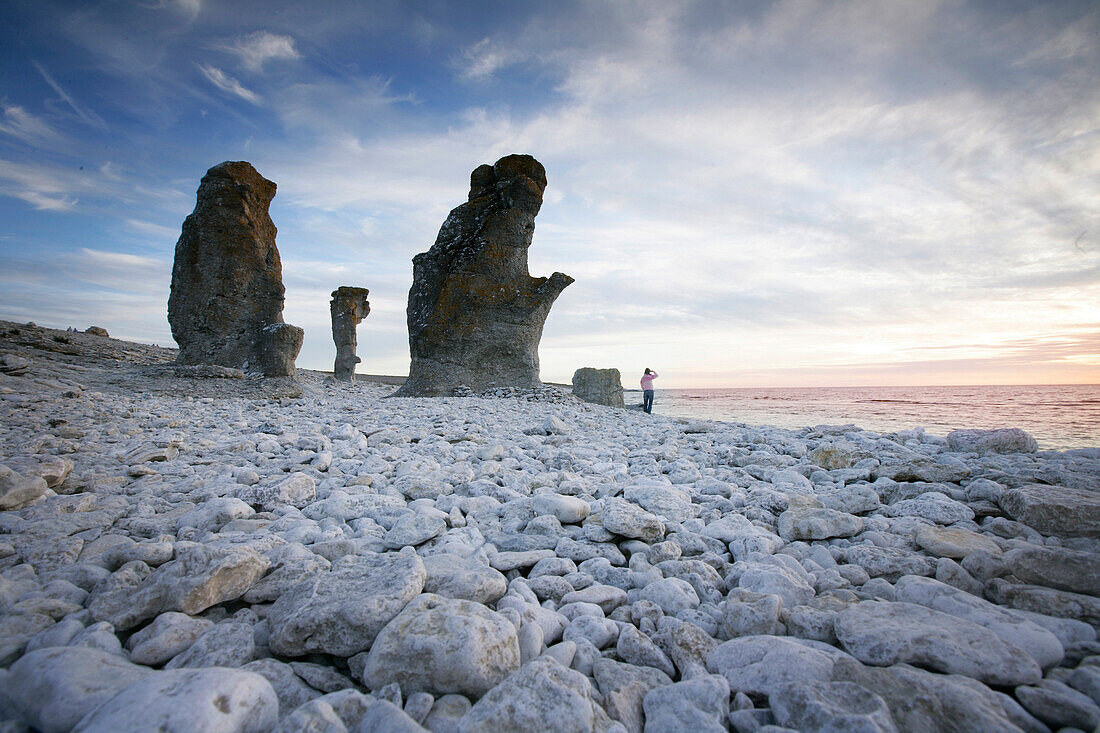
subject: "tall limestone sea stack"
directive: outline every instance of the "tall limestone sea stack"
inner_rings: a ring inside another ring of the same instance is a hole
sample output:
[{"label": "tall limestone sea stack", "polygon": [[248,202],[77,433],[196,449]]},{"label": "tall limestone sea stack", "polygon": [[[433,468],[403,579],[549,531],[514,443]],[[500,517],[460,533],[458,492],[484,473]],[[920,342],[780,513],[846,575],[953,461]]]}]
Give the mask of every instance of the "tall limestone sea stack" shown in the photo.
[{"label": "tall limestone sea stack", "polygon": [[357,343],[356,326],[371,312],[368,298],[369,290],[365,288],[346,286],[340,286],[331,293],[330,310],[333,337],[337,352],[334,363],[334,378],[341,381],[354,381],[355,366],[362,360],[356,355]]},{"label": "tall limestone sea stack", "polygon": [[527,256],[547,182],[544,167],[530,155],[508,155],[491,165],[481,165],[472,172],[469,201],[451,211],[431,249],[414,257],[414,282],[409,294],[407,313],[411,357],[410,376],[397,396],[448,396],[461,384],[479,392],[494,387],[532,388],[540,385],[538,349],[544,322],[555,299],[574,279],[557,271],[548,278],[534,278],[529,275]]},{"label": "tall limestone sea stack", "polygon": [[303,330],[283,322],[284,288],[281,276],[281,262],[275,241],[277,230],[267,210],[276,192],[276,184],[262,177],[249,162],[226,162],[210,168],[198,188],[196,209],[185,220],[176,246],[168,314],[174,338],[181,349],[177,363],[184,365],[207,364],[236,368],[269,376],[295,376],[294,363],[302,344]]}]

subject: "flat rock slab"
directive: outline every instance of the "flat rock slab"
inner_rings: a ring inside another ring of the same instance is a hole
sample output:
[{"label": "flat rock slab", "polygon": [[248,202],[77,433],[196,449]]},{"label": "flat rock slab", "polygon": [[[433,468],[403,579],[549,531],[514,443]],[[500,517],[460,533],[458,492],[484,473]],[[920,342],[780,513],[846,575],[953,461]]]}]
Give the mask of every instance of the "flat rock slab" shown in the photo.
[{"label": "flat rock slab", "polygon": [[933,673],[904,664],[887,667],[866,666],[850,658],[838,661],[833,670],[833,680],[852,682],[880,697],[886,702],[898,730],[907,733],[940,733],[944,731],[1015,731],[1016,727],[1009,717],[996,693],[981,683],[968,677]]},{"label": "flat rock slab", "polygon": [[859,731],[869,733],[893,733],[897,730],[888,707],[882,698],[851,682],[819,682],[815,683],[793,683],[783,686],[769,697],[769,703],[778,725],[801,731]]},{"label": "flat rock slab", "polygon": [[935,562],[929,558],[905,549],[879,547],[872,544],[866,543],[847,547],[844,551],[848,563],[860,566],[872,577],[881,577],[892,582],[904,575],[912,575],[929,576],[934,574],[936,566]]},{"label": "flat rock slab", "polygon": [[111,598],[104,597],[101,603],[95,600],[89,606],[95,619],[108,621],[119,630],[126,630],[165,611],[178,611],[188,615],[195,615],[217,604],[240,597],[260,578],[270,565],[269,559],[250,548],[239,546],[223,548],[206,545],[193,545],[181,551],[176,559],[159,567],[134,589],[127,589]]},{"label": "flat rock slab", "polygon": [[950,449],[955,452],[966,453],[976,453],[980,455],[991,454],[1034,453],[1039,449],[1036,440],[1022,429],[1016,428],[1006,428],[989,430],[971,429],[955,430],[948,434],[947,438]]},{"label": "flat rock slab", "polygon": [[486,693],[520,665],[520,653],[516,629],[508,619],[480,604],[428,593],[415,598],[381,630],[371,647],[363,674],[364,683],[373,690],[396,681],[404,692],[458,693],[477,698]]},{"label": "flat rock slab", "polygon": [[780,515],[778,523],[779,535],[786,541],[805,540],[820,540],[838,537],[851,537],[863,530],[863,520],[859,517],[831,509],[811,507],[789,509]]},{"label": "flat rock slab", "polygon": [[1003,492],[998,503],[1009,516],[1047,535],[1082,537],[1100,537],[1100,493],[1060,486],[1041,484],[1030,484],[1022,487],[1008,490]]},{"label": "flat rock slab", "polygon": [[707,656],[706,666],[709,672],[724,676],[732,689],[755,695],[770,695],[791,682],[821,682],[831,679],[833,667],[837,660],[851,657],[840,650],[823,643],[769,635],[741,637],[716,646]]},{"label": "flat rock slab", "polygon": [[255,673],[219,668],[156,672],[129,686],[85,717],[73,730],[77,732],[154,730],[175,733],[190,731],[233,731],[237,733],[265,733],[273,729],[278,722],[279,706],[274,690],[265,678]]},{"label": "flat rock slab", "polygon": [[25,722],[44,733],[61,733],[69,731],[86,715],[130,685],[153,673],[150,669],[133,664],[118,656],[98,650],[79,647],[50,647],[26,654],[0,676],[5,699]]},{"label": "flat rock slab", "polygon": [[1058,664],[1064,658],[1064,649],[1057,636],[1047,629],[1028,619],[1020,612],[1000,607],[983,599],[934,579],[915,576],[904,576],[895,585],[895,601],[914,603],[975,623],[988,629],[1005,641],[1024,649],[1044,669]]},{"label": "flat rock slab", "polygon": [[1009,570],[1025,582],[1080,594],[1100,596],[1100,555],[1092,553],[1062,548],[1029,546],[1017,548],[1005,554],[1004,559]]},{"label": "flat rock slab", "polygon": [[927,552],[938,557],[961,559],[976,551],[987,552],[993,555],[1000,555],[1002,551],[997,543],[989,537],[963,528],[922,525],[914,530],[914,541]]},{"label": "flat rock slab", "polygon": [[868,664],[886,666],[901,663],[911,663],[948,673],[960,674],[992,684],[1001,685],[1033,684],[1043,676],[1039,664],[1018,646],[1005,641],[989,630],[972,622],[911,603],[895,603],[887,601],[865,601],[840,612],[835,621],[835,631],[840,642],[851,655]]},{"label": "flat rock slab", "polygon": [[321,652],[347,657],[369,649],[382,628],[422,591],[426,576],[423,561],[412,552],[381,555],[349,555],[335,562],[329,572],[311,575],[282,595],[271,607],[268,619],[271,626],[270,648],[278,654],[299,656],[312,652]]}]

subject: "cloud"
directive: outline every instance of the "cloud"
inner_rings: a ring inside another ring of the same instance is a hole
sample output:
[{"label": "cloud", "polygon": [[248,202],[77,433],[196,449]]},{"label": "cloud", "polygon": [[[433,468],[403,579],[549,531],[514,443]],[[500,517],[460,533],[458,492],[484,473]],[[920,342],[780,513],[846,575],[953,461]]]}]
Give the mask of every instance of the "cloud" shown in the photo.
[{"label": "cloud", "polygon": [[291,60],[300,58],[300,54],[295,47],[295,39],[290,36],[274,34],[266,31],[258,31],[222,44],[216,47],[237,55],[245,69],[255,72],[262,71],[265,63],[275,60]]},{"label": "cloud", "polygon": [[469,81],[485,81],[503,68],[518,61],[522,57],[516,52],[486,37],[476,43],[463,49],[457,56],[452,59],[452,64],[460,78]]},{"label": "cloud", "polygon": [[38,61],[32,61],[33,65],[48,84],[69,106],[85,124],[102,131],[108,131],[108,126],[104,119],[96,113],[79,102],[59,84],[54,79]]},{"label": "cloud", "polygon": [[3,104],[3,121],[0,121],[0,134],[9,135],[25,143],[36,146],[50,147],[58,145],[64,142],[64,137],[44,121],[30,113],[23,106],[8,104]]},{"label": "cloud", "polygon": [[[103,152],[84,146],[90,172],[77,176],[60,162],[19,158],[18,172],[0,162],[0,192],[48,209],[94,213],[116,225],[88,249],[152,245],[167,254],[205,164],[244,155],[280,187],[272,209],[284,262],[288,321],[311,326],[300,364],[324,367],[329,360],[327,293],[341,283],[369,286],[375,308],[362,330],[370,355],[408,366],[402,319],[414,254],[428,249],[448,211],[466,198],[470,170],[510,152],[530,152],[546,165],[550,184],[529,256],[536,277],[560,270],[578,278],[550,312],[541,355],[545,377],[563,380],[589,360],[629,370],[660,360],[672,374],[720,374],[713,379],[840,379],[838,372],[871,363],[870,375],[950,374],[972,359],[1011,369],[1002,349],[918,354],[908,349],[1038,339],[1095,324],[1100,288],[1100,192],[1094,176],[1100,161],[1100,82],[1087,72],[1100,58],[1094,39],[1100,14],[1084,5],[1039,4],[1023,12],[982,3],[791,2],[745,5],[701,0],[666,4],[565,3],[448,19],[446,10],[424,18],[395,4],[372,10],[367,40],[348,32],[350,15],[283,6],[259,19],[211,5],[192,23],[157,12],[159,25],[142,25],[141,15],[88,11],[61,19],[98,72],[126,85],[96,88],[96,96],[138,120],[103,166]],[[0,132],[17,141],[45,135],[31,101],[18,99],[0,119]],[[210,37],[232,56],[215,65],[187,54],[210,52]],[[222,104],[208,85],[252,105]],[[157,164],[126,151],[165,150]],[[1070,345],[1087,362],[1095,347]],[[95,259],[88,267],[119,268]]]},{"label": "cloud", "polygon": [[261,101],[258,95],[245,87],[235,78],[226,74],[221,70],[210,65],[200,64],[199,68],[205,77],[209,81],[216,87],[227,93],[237,96],[255,105],[259,105]]}]

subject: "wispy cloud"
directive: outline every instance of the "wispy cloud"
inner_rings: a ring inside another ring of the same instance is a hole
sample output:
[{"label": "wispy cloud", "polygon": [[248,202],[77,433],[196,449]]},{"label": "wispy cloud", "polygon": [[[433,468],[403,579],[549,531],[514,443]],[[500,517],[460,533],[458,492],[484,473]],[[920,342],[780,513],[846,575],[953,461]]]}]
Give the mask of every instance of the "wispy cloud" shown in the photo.
[{"label": "wispy cloud", "polygon": [[460,78],[472,81],[482,81],[486,80],[505,67],[517,61],[519,57],[516,51],[507,48],[501,44],[488,38],[483,39],[464,49],[451,61]]},{"label": "wispy cloud", "polygon": [[105,120],[95,112],[78,101],[53,78],[41,64],[36,61],[32,61],[33,65],[47,83],[76,114],[84,123],[102,131],[108,131],[108,126]]},{"label": "wispy cloud", "polygon": [[200,64],[199,68],[206,79],[219,89],[256,105],[260,105],[261,99],[257,94],[245,87],[235,78],[227,74],[220,69],[211,65]]},{"label": "wispy cloud", "polygon": [[244,67],[249,70],[255,72],[261,72],[266,62],[278,60],[291,60],[300,58],[300,54],[296,48],[294,38],[290,36],[274,34],[266,31],[259,31],[219,44],[216,48],[229,52],[237,56]]},{"label": "wispy cloud", "polygon": [[20,105],[3,104],[3,121],[0,121],[0,134],[6,134],[28,144],[40,146],[54,146],[64,141],[64,137],[56,130],[44,121],[29,112]]}]

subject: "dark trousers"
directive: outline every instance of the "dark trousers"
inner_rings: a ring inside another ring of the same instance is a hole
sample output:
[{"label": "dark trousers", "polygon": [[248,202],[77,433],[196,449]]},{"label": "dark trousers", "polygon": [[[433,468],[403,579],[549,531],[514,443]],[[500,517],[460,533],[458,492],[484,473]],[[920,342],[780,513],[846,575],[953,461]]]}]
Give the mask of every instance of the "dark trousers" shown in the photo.
[{"label": "dark trousers", "polygon": [[654,396],[654,390],[643,390],[643,410],[647,413],[651,413],[652,411]]}]

